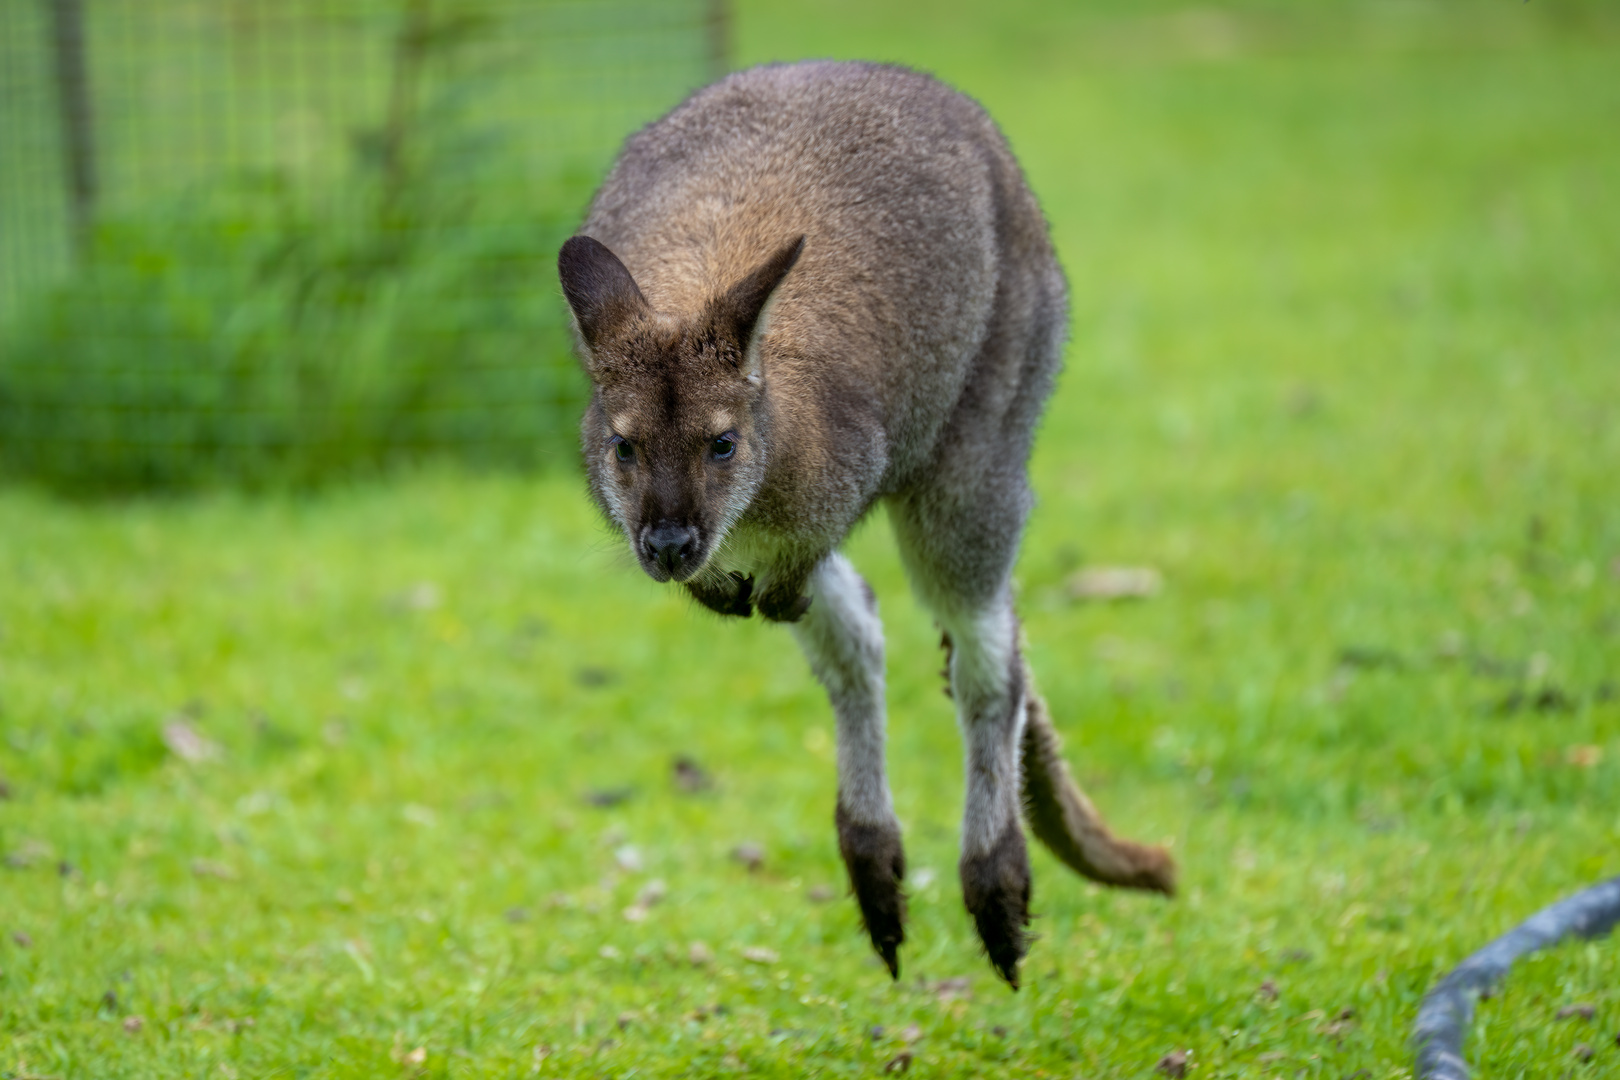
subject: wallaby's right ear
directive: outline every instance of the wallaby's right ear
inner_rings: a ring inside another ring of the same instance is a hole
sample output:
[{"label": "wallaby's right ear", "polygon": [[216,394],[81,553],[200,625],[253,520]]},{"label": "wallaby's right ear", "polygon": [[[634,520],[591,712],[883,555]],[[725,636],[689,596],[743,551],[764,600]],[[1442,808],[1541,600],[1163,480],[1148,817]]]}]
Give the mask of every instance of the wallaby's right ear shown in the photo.
[{"label": "wallaby's right ear", "polygon": [[575,236],[563,244],[558,257],[558,270],[563,290],[588,348],[595,349],[598,342],[637,315],[650,312],[650,308],[628,269],[606,246],[588,236]]}]

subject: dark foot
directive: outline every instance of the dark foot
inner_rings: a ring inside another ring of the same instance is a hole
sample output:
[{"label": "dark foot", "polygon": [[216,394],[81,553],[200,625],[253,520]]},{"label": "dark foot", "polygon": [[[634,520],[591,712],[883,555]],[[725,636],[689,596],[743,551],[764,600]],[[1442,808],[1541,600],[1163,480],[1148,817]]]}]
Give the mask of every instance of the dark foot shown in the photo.
[{"label": "dark foot", "polygon": [[753,612],[751,598],[754,582],[753,575],[746,576],[732,570],[720,584],[693,581],[686,583],[686,588],[692,596],[706,607],[722,615],[748,618]]},{"label": "dark foot", "polygon": [[1019,986],[1018,964],[1027,951],[1031,882],[1027,851],[1022,831],[1015,821],[987,854],[962,858],[959,868],[965,906],[974,919],[978,933],[993,965],[1015,991]]},{"label": "dark foot", "polygon": [[904,940],[905,898],[900,885],[904,877],[904,855],[899,831],[891,826],[859,824],[851,821],[840,803],[835,814],[841,853],[849,873],[851,884],[874,948],[883,959],[893,978],[899,979],[898,949]]}]

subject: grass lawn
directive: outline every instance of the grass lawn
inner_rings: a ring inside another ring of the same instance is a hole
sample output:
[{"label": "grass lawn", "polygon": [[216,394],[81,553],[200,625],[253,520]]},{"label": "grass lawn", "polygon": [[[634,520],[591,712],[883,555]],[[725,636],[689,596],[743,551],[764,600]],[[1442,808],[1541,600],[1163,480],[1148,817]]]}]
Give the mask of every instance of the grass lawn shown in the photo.
[{"label": "grass lawn", "polygon": [[[1190,1049],[1191,1077],[1409,1077],[1408,1027],[1420,995],[1442,971],[1537,908],[1620,869],[1620,25],[1597,3],[1348,3],[1181,10],[1146,5],[839,1],[796,12],[749,0],[737,16],[743,59],[865,55],[930,67],[981,98],[1003,122],[1047,207],[1074,291],[1074,343],[1033,464],[1040,499],[1018,576],[1033,662],[1082,781],[1123,833],[1174,842],[1185,886],[1174,902],[1098,890],[1034,851],[1038,940],[1014,995],[981,957],[954,878],[961,756],[933,629],[910,599],[880,515],[849,546],[878,591],[890,637],[891,771],[912,869],[912,930],[897,985],[870,954],[835,851],[830,710],[782,629],[715,618],[643,578],[588,507],[578,477],[480,478],[437,472],[309,497],[75,505],[14,488],[0,498],[0,1077],[868,1076],[909,1051],[912,1076],[1147,1077],[1167,1050]],[[1573,944],[1524,963],[1481,1012],[1467,1050],[1483,1077],[1553,1077],[1620,1073],[1620,942]],[[1156,566],[1164,593],[1129,606],[1072,603],[1064,584],[1077,566]],[[686,754],[713,782],[688,792],[671,766]],[[1577,1001],[1595,1006],[1592,1020],[1553,1018]]]}]

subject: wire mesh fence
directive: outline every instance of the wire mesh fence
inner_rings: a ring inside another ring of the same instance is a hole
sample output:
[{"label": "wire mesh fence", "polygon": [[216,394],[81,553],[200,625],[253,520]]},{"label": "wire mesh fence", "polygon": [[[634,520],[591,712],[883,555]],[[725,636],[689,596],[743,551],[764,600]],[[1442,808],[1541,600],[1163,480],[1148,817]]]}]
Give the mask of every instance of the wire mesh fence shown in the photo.
[{"label": "wire mesh fence", "polygon": [[431,455],[527,466],[566,454],[581,384],[569,355],[551,261],[620,140],[725,66],[726,6],[714,0],[0,0],[0,471],[77,489],[173,488],[216,482],[295,484]]}]

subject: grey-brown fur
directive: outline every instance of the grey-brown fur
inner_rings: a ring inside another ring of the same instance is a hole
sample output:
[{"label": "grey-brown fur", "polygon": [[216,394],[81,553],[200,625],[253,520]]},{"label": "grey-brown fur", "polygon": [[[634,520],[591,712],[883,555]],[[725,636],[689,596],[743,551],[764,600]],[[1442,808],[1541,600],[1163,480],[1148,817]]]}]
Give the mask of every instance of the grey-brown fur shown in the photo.
[{"label": "grey-brown fur", "polygon": [[949,671],[969,756],[961,873],[965,897],[996,968],[1016,987],[1028,916],[1029,872],[1019,819],[1022,802],[1038,836],[1077,869],[1102,881],[1171,891],[1174,867],[1162,851],[1114,840],[1072,781],[1021,656],[1009,580],[1030,498],[1025,472],[1034,431],[1059,364],[1066,317],[1065,287],[1041,213],[999,131],[977,104],[923,74],[872,64],[819,62],[745,70],[709,87],[630,139],[558,264],[594,393],[581,429],[592,493],[656,580],[676,580],[713,611],[790,623],[839,719],[839,840],[872,942],[897,975],[904,911],[904,859],[884,771],[883,635],[871,591],[835,548],[879,500],[886,504],[912,585],[954,644]]}]

